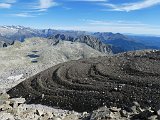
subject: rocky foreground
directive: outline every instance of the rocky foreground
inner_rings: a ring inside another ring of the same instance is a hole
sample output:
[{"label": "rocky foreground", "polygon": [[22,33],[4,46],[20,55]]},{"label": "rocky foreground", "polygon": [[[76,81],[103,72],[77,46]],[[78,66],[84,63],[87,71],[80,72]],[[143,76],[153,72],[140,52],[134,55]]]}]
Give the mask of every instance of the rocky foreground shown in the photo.
[{"label": "rocky foreground", "polygon": [[0,120],[158,120],[160,119],[159,114],[160,116],[160,112],[158,111],[154,111],[150,108],[148,108],[142,109],[138,103],[137,102],[133,102],[134,105],[128,109],[130,109],[131,110],[127,111],[121,108],[113,107],[108,108],[105,106],[101,107],[98,109],[91,112],[87,112],[77,113],[79,112],[65,110],[52,108],[50,107],[39,105],[32,105],[34,104],[29,105],[25,104],[25,99],[23,98],[14,98],[10,99],[8,94],[1,94],[0,97]]},{"label": "rocky foreground", "polygon": [[[76,61],[72,61],[60,64],[46,70],[26,80],[19,84],[15,87],[11,89],[8,93],[11,97],[23,97],[26,99],[26,103],[35,104],[41,104],[49,106],[58,107],[64,109],[72,110],[80,112],[90,112],[104,106],[108,107],[106,108],[116,107],[129,112],[131,111],[130,107],[134,106],[135,100],[143,110],[150,107],[154,114],[160,109],[160,68],[160,51],[139,51],[137,52],[131,52],[120,54],[115,56],[101,57],[96,58],[84,59]],[[149,112],[147,115],[151,114]]]}]

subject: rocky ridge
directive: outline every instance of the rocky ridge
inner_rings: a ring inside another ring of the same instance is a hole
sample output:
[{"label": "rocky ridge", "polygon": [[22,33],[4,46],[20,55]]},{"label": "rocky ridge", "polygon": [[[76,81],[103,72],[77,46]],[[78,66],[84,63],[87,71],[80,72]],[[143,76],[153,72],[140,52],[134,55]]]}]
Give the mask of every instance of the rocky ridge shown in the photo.
[{"label": "rocky ridge", "polygon": [[108,54],[112,54],[112,50],[111,50],[109,45],[103,43],[95,37],[94,37],[90,35],[82,35],[74,37],[69,35],[63,34],[57,34],[51,37],[48,38],[50,39],[54,38],[55,41],[55,39],[65,41],[77,42],[84,43],[96,50],[100,51],[100,52]]},{"label": "rocky ridge", "polygon": [[[107,54],[112,54],[112,52],[110,48],[107,44],[102,43],[101,41],[94,37],[90,34],[86,32],[80,31],[61,31],[50,29],[33,29],[28,27],[18,26],[0,26],[0,36],[1,36],[6,39],[9,39],[5,41],[7,42],[10,41],[19,41],[23,42],[26,38],[40,37],[45,38],[49,38],[53,40],[54,42],[55,40],[58,41],[55,39],[66,41],[77,42],[84,43],[89,46],[93,48],[94,49]],[[0,43],[0,48],[1,46],[3,47],[4,45]],[[6,45],[6,42],[4,46],[13,45],[11,44]],[[0,40],[1,42],[1,38]]]},{"label": "rocky ridge", "polygon": [[159,93],[160,91],[159,83],[160,73],[159,69],[160,51],[138,51],[134,52],[130,52],[121,54],[114,56],[100,57],[96,58],[84,59],[76,61],[72,61],[60,64],[50,68],[26,80],[19,84],[15,87],[11,89],[8,93],[12,97],[19,97],[21,96],[25,98],[27,103],[41,104],[51,106],[56,106],[65,109],[74,110],[79,112],[90,111],[94,110],[100,107],[105,105],[108,107],[117,107],[122,109],[127,110],[132,106],[134,101],[138,102],[142,108],[150,107],[154,110],[160,109],[158,107],[160,99]]},{"label": "rocky ridge", "polygon": [[[4,89],[8,89],[19,83],[21,81],[17,80],[16,76],[20,76],[23,75],[22,79],[30,77],[54,65],[71,60],[77,60],[83,58],[93,57],[104,56],[105,54],[95,50],[83,43],[75,42],[73,43],[69,41],[61,41],[57,44],[55,46],[53,40],[49,40],[44,38],[29,38],[31,39],[26,39],[25,42],[15,42],[15,44],[6,48],[0,48],[0,55],[1,53],[0,60],[1,64],[0,65],[0,91]],[[14,80],[12,79],[10,78],[14,78]]]}]

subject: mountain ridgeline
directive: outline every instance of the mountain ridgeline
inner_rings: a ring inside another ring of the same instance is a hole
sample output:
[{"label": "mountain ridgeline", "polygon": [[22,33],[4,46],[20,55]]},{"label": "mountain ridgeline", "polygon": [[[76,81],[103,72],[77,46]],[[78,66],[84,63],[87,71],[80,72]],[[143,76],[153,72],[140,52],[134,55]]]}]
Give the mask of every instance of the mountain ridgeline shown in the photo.
[{"label": "mountain ridgeline", "polygon": [[[0,33],[2,33],[4,34],[0,34],[3,38],[8,39],[8,41],[13,41],[17,40],[22,42],[27,38],[37,37],[41,37],[45,38],[52,39],[54,44],[58,43],[59,41],[59,40],[75,42],[85,43],[87,45],[103,53],[110,54],[112,54],[112,52],[110,48],[107,44],[102,43],[101,41],[94,37],[90,35],[86,35],[88,34],[87,32],[75,31],[60,31],[49,29],[38,30],[36,29],[27,28],[20,26],[7,26],[3,27],[0,27]],[[55,39],[56,37],[56,41]]]},{"label": "mountain ridgeline", "polygon": [[48,39],[53,39],[54,37],[54,41],[56,37],[57,40],[67,41],[76,42],[84,43],[93,48],[96,50],[100,51],[100,52],[108,54],[108,53],[111,54],[112,52],[109,45],[105,44],[99,40],[97,38],[90,35],[82,35],[75,37],[62,34],[58,34],[56,35],[51,37]]},{"label": "mountain ridgeline", "polygon": [[[154,44],[145,44],[147,41],[144,40],[143,42],[139,41],[142,39],[137,39],[132,37],[126,36],[122,34],[118,33],[114,34],[109,32],[110,33],[104,32],[105,33],[96,32],[98,33],[94,33],[94,37],[95,36],[104,43],[106,44],[110,44],[111,46],[111,50],[112,48],[113,53],[119,53],[124,52],[137,50],[152,49],[159,49],[159,47]],[[160,38],[159,39],[160,41]]]},{"label": "mountain ridgeline", "polygon": [[[96,32],[94,33],[82,31],[71,31],[48,29],[33,29],[28,27],[18,26],[0,26],[0,47],[8,47],[6,46],[11,45],[15,42],[12,41],[19,41],[23,42],[26,38],[39,37],[51,39],[54,38],[54,43],[57,44],[60,40],[65,41],[77,42],[84,43],[93,48],[103,53],[109,54],[114,53],[114,54],[124,52],[137,50],[152,49],[160,49],[159,42],[160,44],[160,37],[149,37],[139,36],[125,35],[119,33],[103,32]],[[56,37],[56,41],[55,39]]]}]

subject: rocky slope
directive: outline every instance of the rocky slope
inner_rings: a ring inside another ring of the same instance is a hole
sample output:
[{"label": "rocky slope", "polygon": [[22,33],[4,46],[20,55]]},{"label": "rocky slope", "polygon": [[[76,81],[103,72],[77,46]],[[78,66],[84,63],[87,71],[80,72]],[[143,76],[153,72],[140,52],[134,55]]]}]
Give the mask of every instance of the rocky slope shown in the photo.
[{"label": "rocky slope", "polygon": [[138,51],[136,52],[131,52],[120,54],[115,56],[101,57],[96,58],[84,59],[76,61],[72,61],[60,64],[43,71],[19,84],[7,92],[13,97],[22,97],[26,98],[27,103],[41,104],[51,106],[56,106],[65,109],[73,110],[81,112],[86,111],[91,111],[105,105],[108,107],[117,107],[122,109],[127,110],[132,106],[134,101],[138,102],[142,108],[151,107],[154,111],[159,110],[160,98],[159,94],[160,92],[160,86],[159,82],[160,76],[160,61],[160,51]]},{"label": "rocky slope", "polygon": [[100,51],[100,52],[108,54],[112,54],[112,50],[111,50],[109,45],[103,43],[95,37],[94,37],[90,35],[82,35],[74,37],[69,35],[63,34],[57,34],[51,37],[48,38],[51,39],[53,38],[54,40],[55,38],[59,40],[66,41],[77,42],[84,43],[96,50]]},{"label": "rocky slope", "polygon": [[[61,41],[57,44],[55,45],[53,40],[49,40],[44,38],[32,38],[25,40],[25,42],[15,42],[15,44],[6,48],[0,48],[0,69],[0,89],[7,89],[14,85],[15,85],[17,78],[13,77],[16,76],[23,75],[23,78],[29,77],[52,66],[57,64],[71,60],[75,60],[83,58],[94,57],[105,55],[95,50],[83,43],[75,42],[74,43],[67,41]],[[11,79],[14,78],[15,80]],[[17,80],[18,84],[20,81],[18,82]],[[9,76],[14,76],[12,77]]]}]

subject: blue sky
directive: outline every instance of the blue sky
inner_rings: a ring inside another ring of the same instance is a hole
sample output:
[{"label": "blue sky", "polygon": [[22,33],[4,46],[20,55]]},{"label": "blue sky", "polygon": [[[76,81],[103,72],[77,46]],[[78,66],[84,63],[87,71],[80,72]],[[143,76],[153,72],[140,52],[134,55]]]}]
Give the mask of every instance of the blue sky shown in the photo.
[{"label": "blue sky", "polygon": [[160,0],[0,0],[0,25],[20,25],[28,27],[37,28],[50,28],[54,29],[75,30],[81,30],[95,32],[97,31],[102,32],[117,32],[124,33],[145,34],[149,34],[160,35]]}]

